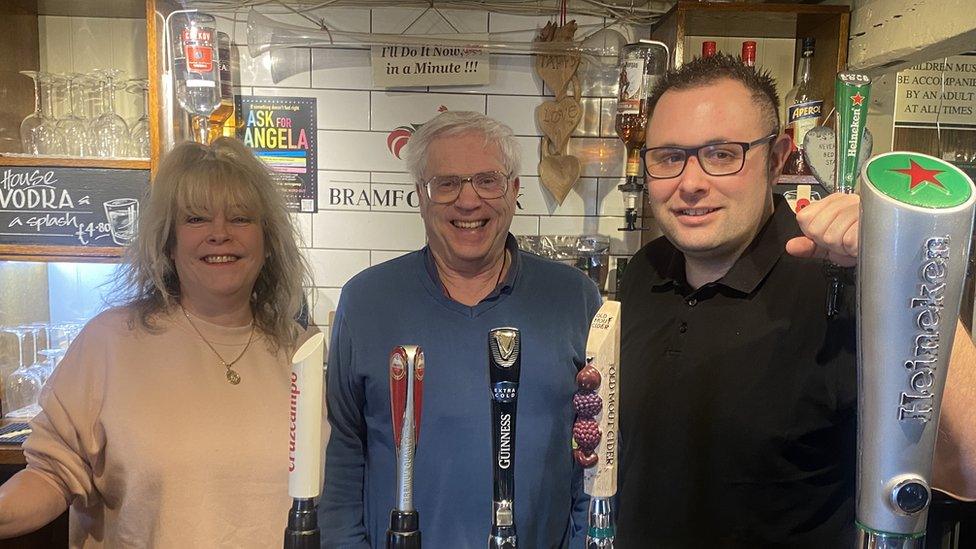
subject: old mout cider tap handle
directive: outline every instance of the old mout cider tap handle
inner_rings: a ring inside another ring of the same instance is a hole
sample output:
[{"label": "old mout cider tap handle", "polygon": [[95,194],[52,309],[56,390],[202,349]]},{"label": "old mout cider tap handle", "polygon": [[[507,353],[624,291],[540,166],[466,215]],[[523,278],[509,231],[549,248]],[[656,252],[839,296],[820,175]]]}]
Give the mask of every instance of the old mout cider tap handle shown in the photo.
[{"label": "old mout cider tap handle", "polygon": [[893,152],[879,155],[866,162],[860,181],[861,210],[857,287],[858,408],[856,521],[858,529],[858,548],[914,549],[923,547],[930,498],[930,480],[943,391],[961,302],[976,209],[976,188],[966,174],[948,162],[917,153]]},{"label": "old mout cider tap handle", "polygon": [[421,534],[419,526],[419,515],[414,506],[413,497],[416,445],[419,438],[425,368],[424,354],[422,349],[414,344],[394,347],[390,357],[390,380],[391,414],[397,461],[396,507],[391,511],[390,527],[387,533],[387,549],[421,549]]},{"label": "old mout cider tap handle", "polygon": [[[842,72],[837,75],[835,83],[835,109],[837,113],[834,192],[848,194],[854,194],[870,98],[871,80],[867,75],[851,72]],[[843,283],[837,266],[827,263],[827,273],[830,278],[826,306],[827,316],[832,319],[839,313]]]},{"label": "old mout cider tap handle", "polygon": [[586,542],[587,549],[605,549],[614,547],[615,531],[611,501],[617,490],[617,454],[620,336],[620,302],[606,301],[592,320],[586,348],[587,362],[577,375],[578,390],[574,396],[574,405],[577,416],[573,431],[574,441],[574,457],[584,469],[584,492],[590,496]]},{"label": "old mout cider tap handle", "polygon": [[314,498],[320,495],[322,484],[321,454],[322,450],[322,414],[324,359],[324,335],[320,332],[314,334],[302,344],[293,356],[290,384],[290,408],[289,469],[288,491],[293,500],[285,529],[283,547],[287,549],[317,549],[320,545],[320,532],[317,522],[317,510]]},{"label": "old mout cider tap handle", "polygon": [[493,453],[493,503],[492,524],[488,543],[489,549],[517,549],[516,527],[514,517],[516,416],[521,358],[521,338],[518,328],[505,327],[490,329],[488,339],[489,363],[489,375],[491,395],[492,443]]}]

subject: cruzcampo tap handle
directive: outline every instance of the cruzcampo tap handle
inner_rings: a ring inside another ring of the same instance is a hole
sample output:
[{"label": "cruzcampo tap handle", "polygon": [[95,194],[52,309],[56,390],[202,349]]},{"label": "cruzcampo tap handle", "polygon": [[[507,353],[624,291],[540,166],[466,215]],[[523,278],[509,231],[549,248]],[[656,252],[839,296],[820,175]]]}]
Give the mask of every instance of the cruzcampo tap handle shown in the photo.
[{"label": "cruzcampo tap handle", "polygon": [[506,548],[515,548],[517,544],[514,517],[516,416],[521,356],[521,341],[519,329],[505,327],[490,330],[488,339],[491,404],[493,462],[493,512],[491,533],[489,537],[489,547]]},{"label": "cruzcampo tap handle", "polygon": [[419,516],[413,503],[414,473],[414,462],[420,425],[425,369],[423,349],[415,345],[394,347],[390,357],[390,372],[391,415],[397,458],[397,475],[396,506],[391,512],[390,527],[387,533],[387,549],[419,549],[421,545],[421,536],[419,528]]}]

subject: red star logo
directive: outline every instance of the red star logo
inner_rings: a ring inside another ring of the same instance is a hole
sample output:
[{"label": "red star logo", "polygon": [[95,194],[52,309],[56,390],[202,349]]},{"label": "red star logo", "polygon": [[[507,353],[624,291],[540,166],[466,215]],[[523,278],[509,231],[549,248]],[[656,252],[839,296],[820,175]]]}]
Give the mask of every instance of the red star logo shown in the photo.
[{"label": "red star logo", "polygon": [[858,91],[854,96],[851,96],[852,101],[853,105],[858,106],[862,106],[862,105],[864,98]]},{"label": "red star logo", "polygon": [[910,160],[910,168],[890,170],[910,176],[910,185],[909,190],[914,193],[917,187],[925,183],[931,184],[936,186],[944,192],[948,194],[948,190],[944,186],[935,176],[944,170],[932,170],[926,169],[919,165],[914,160]]}]

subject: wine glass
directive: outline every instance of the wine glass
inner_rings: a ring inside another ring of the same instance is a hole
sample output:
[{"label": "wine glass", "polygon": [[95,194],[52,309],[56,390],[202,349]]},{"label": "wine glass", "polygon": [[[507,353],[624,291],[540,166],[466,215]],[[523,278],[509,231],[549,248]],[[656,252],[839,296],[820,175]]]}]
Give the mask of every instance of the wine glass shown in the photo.
[{"label": "wine glass", "polygon": [[130,130],[130,156],[141,158],[149,158],[151,146],[150,139],[150,133],[148,111],[148,79],[131,79],[127,88],[128,93],[141,94],[143,101],[143,113]]},{"label": "wine glass", "polygon": [[61,154],[64,148],[64,138],[57,129],[57,123],[53,115],[53,81],[50,74],[37,71],[20,71],[20,73],[33,79],[35,84],[35,111],[21,122],[21,139],[24,150],[27,154],[42,155],[48,155]]},{"label": "wine glass", "polygon": [[126,156],[129,136],[129,130],[125,120],[115,112],[115,99],[116,79],[122,75],[123,71],[117,69],[97,70],[96,72],[100,78],[102,100],[104,109],[91,126],[94,144],[93,150],[97,156],[110,157],[121,157]]},{"label": "wine glass", "polygon": [[32,404],[36,404],[43,382],[29,367],[33,364],[34,342],[30,341],[30,347],[26,344],[25,336],[35,334],[35,328],[21,326],[17,327],[6,327],[1,332],[13,334],[17,338],[18,348],[17,368],[5,378],[4,387],[3,402],[6,417],[28,417],[23,415],[26,408]]},{"label": "wine glass", "polygon": [[64,137],[65,149],[65,154],[72,156],[89,156],[91,152],[91,138],[88,125],[81,115],[83,109],[81,84],[83,75],[75,73],[60,76],[65,86],[67,97],[67,113],[58,123],[57,127]]},{"label": "wine glass", "polygon": [[171,19],[173,43],[171,49],[176,96],[182,108],[193,117],[193,125],[196,130],[195,140],[201,143],[207,144],[209,130],[209,117],[219,107],[221,100],[219,65],[219,52],[217,46],[216,19],[212,16],[198,11],[179,14]]}]

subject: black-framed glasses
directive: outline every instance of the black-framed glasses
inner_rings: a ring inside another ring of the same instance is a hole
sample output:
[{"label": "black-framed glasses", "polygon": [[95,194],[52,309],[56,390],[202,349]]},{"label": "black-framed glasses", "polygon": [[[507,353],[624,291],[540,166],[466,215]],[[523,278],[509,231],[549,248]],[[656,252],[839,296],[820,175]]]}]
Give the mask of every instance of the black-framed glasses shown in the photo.
[{"label": "black-framed glasses", "polygon": [[495,199],[504,196],[507,191],[511,176],[498,171],[487,171],[464,176],[458,175],[443,175],[433,176],[423,183],[427,195],[431,202],[442,204],[453,203],[458,197],[465,182],[469,182],[479,197],[483,199]]},{"label": "black-framed glasses", "polygon": [[642,148],[641,152],[647,176],[654,179],[664,179],[677,177],[683,173],[689,157],[695,154],[699,164],[705,173],[712,176],[723,176],[737,174],[744,166],[746,154],[750,149],[770,142],[776,138],[779,133],[773,133],[751,142],[725,142],[708,144],[697,147],[686,148],[678,147],[666,147]]}]

